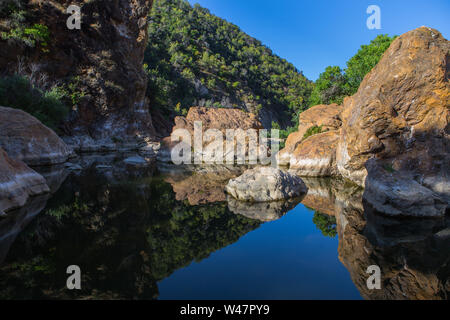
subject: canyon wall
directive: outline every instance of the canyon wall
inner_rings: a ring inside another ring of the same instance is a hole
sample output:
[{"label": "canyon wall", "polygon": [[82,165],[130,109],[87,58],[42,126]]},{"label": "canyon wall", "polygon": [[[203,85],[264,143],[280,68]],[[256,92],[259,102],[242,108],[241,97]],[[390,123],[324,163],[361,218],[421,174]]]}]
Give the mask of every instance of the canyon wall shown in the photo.
[{"label": "canyon wall", "polygon": [[[97,0],[93,1],[67,0],[51,1],[22,1],[28,25],[39,24],[48,27],[49,37],[46,47],[28,47],[17,41],[0,40],[0,68],[3,72],[14,73],[18,68],[45,75],[52,84],[63,83],[75,86],[79,99],[73,108],[71,117],[64,127],[65,135],[72,137],[66,141],[75,146],[90,145],[94,150],[96,145],[108,145],[113,140],[119,140],[133,144],[147,140],[154,134],[153,127],[145,95],[147,80],[143,67],[143,56],[147,41],[147,17],[153,1],[149,0]],[[68,30],[66,22],[70,15],[65,12],[70,5],[78,5],[81,9],[81,29]]]}]

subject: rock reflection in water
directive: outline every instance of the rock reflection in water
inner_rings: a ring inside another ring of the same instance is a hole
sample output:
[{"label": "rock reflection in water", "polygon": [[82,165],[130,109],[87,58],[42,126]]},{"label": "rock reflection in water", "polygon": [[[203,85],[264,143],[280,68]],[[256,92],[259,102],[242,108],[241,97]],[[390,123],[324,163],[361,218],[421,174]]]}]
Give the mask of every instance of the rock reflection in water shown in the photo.
[{"label": "rock reflection in water", "polygon": [[195,206],[195,205],[220,202],[226,202],[225,187],[230,179],[237,177],[244,171],[246,167],[210,165],[198,166],[177,166],[164,164],[158,168],[166,175],[165,181],[171,184],[176,195],[176,199],[180,201],[188,200],[189,204]]},{"label": "rock reflection in water", "polygon": [[246,202],[237,200],[231,196],[227,196],[228,207],[231,212],[247,217],[247,218],[257,220],[262,222],[266,222],[278,220],[282,217],[288,212],[297,206],[302,200],[302,198],[297,198],[289,199],[284,201],[266,202]]},{"label": "rock reflection in water", "polygon": [[[128,165],[124,162],[108,163],[92,160],[84,171],[73,171],[60,189],[48,202],[47,206],[16,239],[0,269],[0,298],[10,299],[153,299],[158,297],[157,282],[169,276],[176,270],[206,258],[213,252],[235,242],[243,235],[257,228],[261,223],[229,212],[226,203],[205,204],[194,207],[183,201],[177,201],[171,185],[165,182],[163,177],[154,174],[156,166],[138,167]],[[69,291],[65,288],[67,276],[66,267],[74,264],[80,266],[82,273],[82,290]],[[21,226],[12,229],[16,235]],[[8,248],[13,240],[5,243]]]},{"label": "rock reflection in water", "polygon": [[[450,299],[450,238],[449,219],[396,219],[385,217],[376,212],[368,205],[362,201],[364,190],[345,181],[305,178],[305,183],[308,187],[309,193],[302,202],[317,212],[325,212],[336,216],[337,231],[339,239],[339,258],[349,272],[353,282],[365,299]],[[367,286],[367,280],[370,274],[366,273],[367,268],[372,265],[380,266],[382,279],[381,290],[369,290]]]},{"label": "rock reflection in water", "polygon": [[[449,299],[450,232],[448,220],[398,219],[386,218],[376,213],[361,201],[363,190],[356,186],[334,179],[304,179],[309,191],[305,198],[290,201],[259,204],[249,204],[225,198],[223,189],[229,176],[239,175],[240,170],[207,167],[187,168],[161,168],[150,162],[146,165],[132,165],[115,156],[108,158],[91,156],[79,160],[77,164],[84,169],[72,171],[65,181],[65,171],[48,175],[57,189],[63,183],[53,196],[36,198],[25,207],[0,221],[0,288],[0,299],[154,299],[159,297],[158,283],[179,269],[206,258],[212,253],[237,241],[244,235],[258,228],[262,222],[277,220],[300,202],[316,211],[313,221],[325,236],[338,236],[339,242],[338,255],[362,296],[367,299]],[[70,291],[66,289],[66,267],[73,264],[81,266],[82,275],[82,291]],[[369,290],[366,285],[368,275],[365,270],[372,265],[379,265],[382,273],[382,290]]]},{"label": "rock reflection in water", "polygon": [[[364,298],[371,299],[448,299],[450,286],[450,236],[444,232],[449,223],[444,220],[405,219],[399,220],[381,216],[365,204],[361,209],[361,201],[359,197],[350,201],[341,202],[337,215],[339,240],[339,258],[349,271],[353,281]],[[367,286],[367,268],[372,265],[378,265],[381,270],[381,290],[369,290]]]}]

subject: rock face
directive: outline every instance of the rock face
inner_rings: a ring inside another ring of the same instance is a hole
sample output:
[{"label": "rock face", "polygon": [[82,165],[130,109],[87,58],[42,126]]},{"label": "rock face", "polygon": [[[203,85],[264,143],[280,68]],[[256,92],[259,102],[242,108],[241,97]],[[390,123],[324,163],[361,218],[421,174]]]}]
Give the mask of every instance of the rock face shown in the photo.
[{"label": "rock face", "polygon": [[339,135],[338,131],[330,131],[323,133],[314,135],[308,138],[298,145],[291,155],[290,160],[290,168],[295,170],[297,175],[304,176],[311,176],[316,177],[333,176],[337,174],[336,159],[336,145],[339,140]]},{"label": "rock face", "polygon": [[40,175],[20,161],[9,158],[5,151],[0,148],[0,213],[23,206],[31,195],[33,196],[45,193],[50,191],[45,179]]},{"label": "rock face", "polygon": [[250,202],[265,202],[276,201],[298,197],[299,197],[307,192],[307,188],[300,178],[285,171],[271,167],[257,167],[257,168],[246,170],[244,174],[237,178],[229,181],[226,187],[226,192],[238,200]]},{"label": "rock face", "polygon": [[196,107],[191,107],[186,117],[175,117],[175,126],[172,130],[181,129],[187,129],[193,136],[194,132],[194,121],[201,121],[204,132],[209,129],[216,129],[224,133],[225,133],[227,129],[241,129],[245,130],[250,129],[264,129],[254,114],[245,112],[239,109],[216,108]]},{"label": "rock face", "polygon": [[[146,76],[142,66],[144,52],[147,42],[147,17],[153,0],[102,0],[94,1],[72,0],[50,0],[48,1],[28,1],[25,8],[30,25],[37,23],[47,26],[51,35],[45,53],[40,48],[28,49],[12,42],[0,41],[0,69],[12,72],[17,69],[17,57],[23,57],[23,67],[37,66],[40,74],[46,75],[50,82],[76,83],[77,91],[84,94],[75,107],[72,118],[65,126],[68,135],[76,137],[68,141],[75,146],[90,140],[90,148],[94,150],[98,140],[100,147],[113,143],[112,138],[117,137],[127,143],[142,142],[143,138],[151,136],[153,132],[152,122],[148,110],[148,103],[144,100],[147,83]],[[67,28],[66,21],[69,16],[65,11],[71,5],[79,5],[82,15],[81,30],[71,30]]]},{"label": "rock face", "polygon": [[[308,129],[315,126],[322,127],[322,131],[334,131],[340,129],[341,123],[340,114],[342,110],[342,106],[335,104],[329,105],[317,105],[301,113],[299,119],[299,126],[297,131],[289,135],[286,141],[286,145],[284,149],[280,151],[276,158],[281,165],[290,165],[292,154],[297,153],[304,154],[299,146],[303,141],[304,135]],[[320,166],[317,170],[320,171]]]},{"label": "rock face", "polygon": [[[253,113],[246,113],[238,109],[215,108],[195,107],[191,107],[186,117],[175,117],[175,125],[173,129],[172,134],[179,129],[184,129],[188,131],[192,138],[192,145],[193,147],[194,131],[194,122],[202,122],[202,132],[204,133],[211,128],[219,131],[222,133],[224,141],[226,137],[226,130],[231,129],[236,130],[238,129],[245,130],[253,129],[257,131],[264,128]],[[170,162],[171,158],[171,152],[178,142],[172,142],[171,137],[167,137],[162,140],[161,148],[158,154],[158,159],[161,161]],[[205,156],[209,156],[208,149],[211,150],[215,148],[217,141],[213,141],[209,143],[204,141],[202,153]],[[236,137],[240,137],[245,132],[241,133],[237,132]],[[226,155],[226,150],[224,149],[224,155]]]},{"label": "rock face", "polygon": [[45,126],[37,119],[23,111],[16,109],[0,107],[0,147],[4,149],[10,157],[25,162],[26,164],[35,166],[57,164],[66,161],[72,151],[53,131]]},{"label": "rock face", "polygon": [[344,109],[341,116],[343,122],[340,139],[337,150],[337,165],[341,175],[363,186],[367,175],[365,164],[368,159],[374,157],[380,160],[389,160],[395,170],[413,172],[424,177],[430,175],[439,176],[449,172],[449,148],[449,108],[450,102],[449,61],[450,43],[437,31],[430,28],[422,27],[400,36],[393,42],[378,64],[364,79],[357,93],[344,101]]}]

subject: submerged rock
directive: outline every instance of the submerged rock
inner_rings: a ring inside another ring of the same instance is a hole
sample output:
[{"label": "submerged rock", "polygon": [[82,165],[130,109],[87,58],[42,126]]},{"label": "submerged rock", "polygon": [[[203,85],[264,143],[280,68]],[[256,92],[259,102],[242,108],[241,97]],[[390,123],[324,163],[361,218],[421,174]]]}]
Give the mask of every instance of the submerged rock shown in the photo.
[{"label": "submerged rock", "polygon": [[38,120],[22,110],[10,108],[0,107],[0,145],[8,154],[11,158],[23,161],[27,164],[34,166],[58,164],[65,162],[72,153],[72,151],[53,131],[44,125]]},{"label": "submerged rock", "polygon": [[11,159],[4,150],[0,148],[0,213],[23,206],[31,196],[34,196],[45,193],[50,191],[45,179],[39,174],[20,161]]},{"label": "submerged rock", "polygon": [[282,200],[301,196],[307,192],[307,188],[301,178],[280,169],[271,167],[258,167],[246,171],[240,177],[230,180],[226,187],[226,192],[238,200],[252,202],[266,202]]},{"label": "submerged rock", "polygon": [[379,165],[375,159],[371,159],[366,163],[366,167],[369,173],[366,179],[365,185],[364,200],[368,202],[374,209],[380,213],[393,216],[430,217],[445,217],[446,211],[447,203],[435,193],[431,190],[423,186],[412,178],[400,172],[388,170]]}]

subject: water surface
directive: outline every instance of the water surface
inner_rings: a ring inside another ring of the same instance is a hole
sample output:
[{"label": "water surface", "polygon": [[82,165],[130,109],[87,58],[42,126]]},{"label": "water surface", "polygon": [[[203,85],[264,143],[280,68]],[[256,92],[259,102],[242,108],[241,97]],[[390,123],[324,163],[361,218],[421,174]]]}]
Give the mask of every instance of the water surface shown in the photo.
[{"label": "water surface", "polygon": [[[244,169],[221,167],[193,168],[172,167],[152,162],[144,166],[126,164],[120,156],[105,157],[88,157],[80,160],[82,171],[70,171],[62,167],[45,172],[54,194],[33,199],[27,206],[0,221],[0,298],[7,299],[357,299],[398,298],[421,299],[440,299],[448,297],[448,237],[439,233],[447,227],[446,222],[434,222],[405,225],[420,231],[406,241],[389,231],[393,227],[398,234],[398,222],[376,216],[376,223],[367,226],[368,215],[361,201],[362,190],[339,181],[320,179],[304,179],[310,190],[306,198],[271,204],[255,205],[237,203],[225,195],[223,188],[229,178],[237,175]],[[378,263],[387,272],[384,289],[373,293],[365,286],[367,266]],[[66,289],[66,268],[70,265],[79,265],[82,273],[82,290]]]}]

